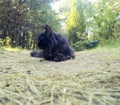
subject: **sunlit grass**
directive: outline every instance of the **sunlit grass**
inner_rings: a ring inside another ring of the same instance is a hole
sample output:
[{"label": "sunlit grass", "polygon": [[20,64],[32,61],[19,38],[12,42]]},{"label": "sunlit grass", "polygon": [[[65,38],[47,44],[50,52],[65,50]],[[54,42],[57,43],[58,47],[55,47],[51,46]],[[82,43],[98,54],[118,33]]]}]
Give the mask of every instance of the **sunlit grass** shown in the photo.
[{"label": "sunlit grass", "polygon": [[15,47],[17,48],[5,47],[0,47],[1,52],[2,51],[6,50],[4,51],[20,51],[22,49]]},{"label": "sunlit grass", "polygon": [[20,49],[18,48],[7,48],[6,46],[5,50],[8,51],[20,51]]}]

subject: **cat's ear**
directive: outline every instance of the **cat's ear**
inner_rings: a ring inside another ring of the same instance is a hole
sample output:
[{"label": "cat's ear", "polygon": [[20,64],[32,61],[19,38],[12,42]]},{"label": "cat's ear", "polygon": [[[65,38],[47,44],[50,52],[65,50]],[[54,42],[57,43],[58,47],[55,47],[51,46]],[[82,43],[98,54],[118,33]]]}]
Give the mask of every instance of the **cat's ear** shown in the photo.
[{"label": "cat's ear", "polygon": [[48,25],[46,25],[45,28],[45,32],[51,32],[52,30],[50,26]]}]

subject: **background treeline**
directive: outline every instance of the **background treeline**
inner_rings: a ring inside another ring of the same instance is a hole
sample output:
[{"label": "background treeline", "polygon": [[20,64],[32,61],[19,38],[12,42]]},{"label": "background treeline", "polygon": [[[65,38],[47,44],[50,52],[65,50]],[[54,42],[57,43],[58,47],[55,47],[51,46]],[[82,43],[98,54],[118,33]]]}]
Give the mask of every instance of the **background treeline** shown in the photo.
[{"label": "background treeline", "polygon": [[[75,50],[82,50],[86,48],[86,45],[90,46],[91,42],[99,42],[99,44],[103,45],[112,43],[116,42],[120,43],[120,0],[98,0],[98,2],[94,3],[89,2],[89,0],[68,0],[69,3],[63,5],[58,14],[57,14],[52,10],[51,3],[55,2],[55,0],[0,0],[0,45],[3,46],[19,47],[28,49],[32,49],[36,48],[36,41],[39,34],[39,33],[43,31],[43,28],[45,24],[49,24],[54,30],[59,32],[61,28],[65,30],[66,31],[64,31],[68,38],[70,43]],[[63,16],[60,19],[59,16]]]},{"label": "background treeline", "polygon": [[73,47],[77,50],[82,50],[86,47],[85,45],[87,44],[89,48],[93,42],[93,44],[94,44],[98,42],[103,46],[103,45],[108,44],[113,44],[116,42],[120,43],[120,0],[96,0],[97,2],[92,3],[87,0],[71,0],[71,4],[66,9],[64,8],[60,10],[64,13],[62,14],[66,14],[66,27],[68,35],[68,37]]},{"label": "background treeline", "polygon": [[22,48],[31,49],[36,48],[36,42],[38,34],[43,30],[43,25],[48,24],[50,24],[54,29],[58,29],[59,25],[59,23],[58,18],[54,11],[52,11],[50,4],[50,3],[54,1],[50,0],[0,0],[0,44],[3,45],[9,45],[12,47],[18,47]]}]

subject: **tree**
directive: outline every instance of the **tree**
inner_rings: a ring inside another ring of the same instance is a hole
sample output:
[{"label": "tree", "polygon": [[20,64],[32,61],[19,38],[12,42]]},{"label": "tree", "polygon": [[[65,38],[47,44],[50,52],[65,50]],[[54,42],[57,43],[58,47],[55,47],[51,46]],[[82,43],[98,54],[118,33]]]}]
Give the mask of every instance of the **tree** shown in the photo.
[{"label": "tree", "polygon": [[82,42],[83,43],[85,41],[86,37],[85,33],[86,29],[85,19],[84,15],[83,4],[80,0],[72,0],[71,3],[70,12],[69,10],[67,21],[68,39],[69,37],[70,42],[76,50],[80,50],[83,46]]},{"label": "tree", "polygon": [[58,29],[59,27],[58,17],[57,16],[52,9],[50,5],[51,1],[54,1],[52,0],[1,0],[0,5],[0,30],[1,34],[0,38],[2,37],[5,41],[8,36],[11,40],[10,43],[12,47],[18,47],[30,49],[36,48],[36,46],[37,38],[40,32],[42,32],[43,28],[42,30],[43,25],[48,24],[50,24],[53,28]]},{"label": "tree", "polygon": [[120,39],[119,29],[120,23],[119,24],[120,17],[119,19],[120,15],[119,13],[120,11],[120,0],[119,1],[117,0],[111,1],[113,0],[100,0],[102,1],[98,1],[100,2],[96,4],[98,5],[94,5],[94,20],[97,25],[98,29],[98,33],[102,44],[106,43],[107,42],[116,42],[116,40]]}]

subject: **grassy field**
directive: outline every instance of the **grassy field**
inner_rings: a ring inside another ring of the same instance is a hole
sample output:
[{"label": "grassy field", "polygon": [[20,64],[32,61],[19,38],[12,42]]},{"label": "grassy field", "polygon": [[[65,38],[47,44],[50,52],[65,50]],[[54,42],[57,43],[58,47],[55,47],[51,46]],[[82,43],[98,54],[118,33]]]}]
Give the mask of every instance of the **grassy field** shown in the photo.
[{"label": "grassy field", "polygon": [[30,57],[30,51],[20,50],[20,51],[16,49],[15,51],[10,49],[0,49],[0,105],[120,105],[120,48],[116,47],[118,48],[100,48],[78,52],[76,52],[76,58],[73,60],[71,60],[63,62],[53,62],[42,60],[44,59],[34,58]]}]

